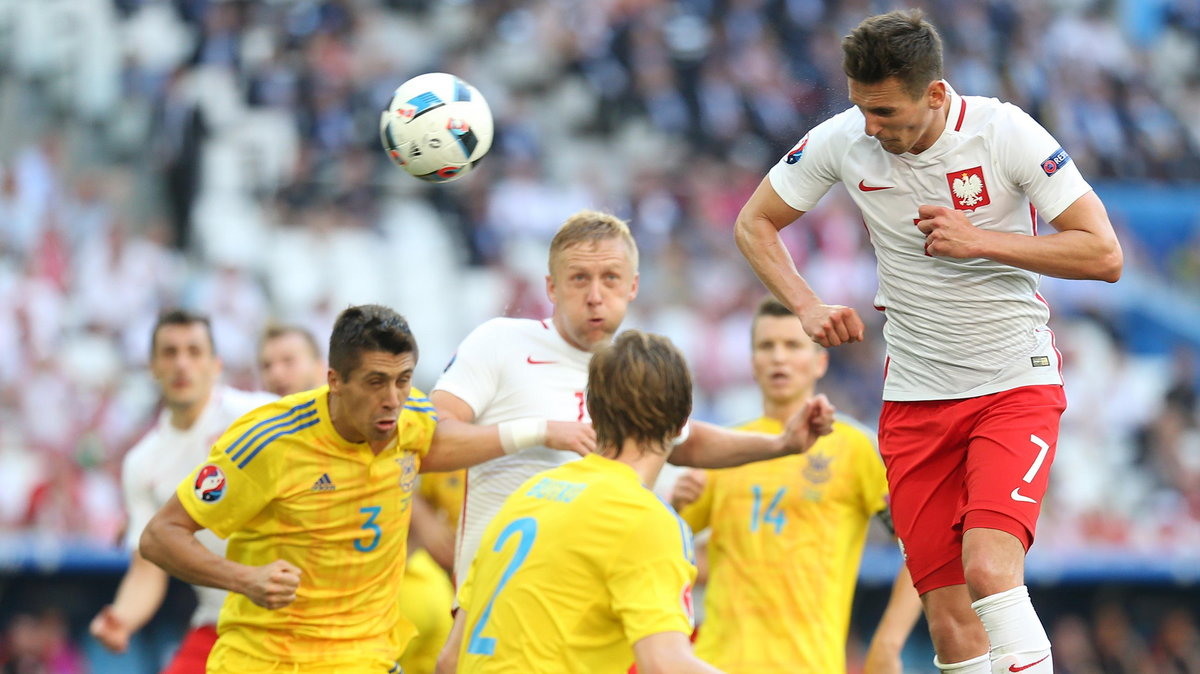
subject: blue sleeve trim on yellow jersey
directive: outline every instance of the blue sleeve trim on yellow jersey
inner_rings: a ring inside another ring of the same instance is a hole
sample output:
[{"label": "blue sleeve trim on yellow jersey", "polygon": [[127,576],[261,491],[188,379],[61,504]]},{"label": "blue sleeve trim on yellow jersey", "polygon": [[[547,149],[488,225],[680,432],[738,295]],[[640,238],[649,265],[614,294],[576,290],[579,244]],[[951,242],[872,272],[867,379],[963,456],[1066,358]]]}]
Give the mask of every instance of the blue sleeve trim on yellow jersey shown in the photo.
[{"label": "blue sleeve trim on yellow jersey", "polygon": [[421,396],[412,396],[408,398],[408,403],[415,403],[432,404],[428,397]]},{"label": "blue sleeve trim on yellow jersey", "polygon": [[269,437],[261,443],[237,465],[239,469],[244,468],[262,449],[281,436],[295,433],[319,423],[320,419],[315,418],[299,426],[283,430]]},{"label": "blue sleeve trim on yellow jersey", "polygon": [[678,515],[677,511],[664,499],[656,494],[656,498],[659,500],[672,516],[679,527],[681,536],[683,557],[690,563],[696,565],[694,546],[694,542],[690,525]]},{"label": "blue sleeve trim on yellow jersey", "polygon": [[430,404],[415,404],[411,402],[405,404],[405,408],[418,411],[427,411],[431,412],[435,410],[434,406]]},{"label": "blue sleeve trim on yellow jersey", "polygon": [[292,408],[283,414],[267,419],[256,424],[249,429],[225,450],[227,454],[232,452],[249,436],[262,426],[284,419],[303,409],[311,406],[315,404],[316,400],[314,399]]},{"label": "blue sleeve trim on yellow jersey", "polygon": [[[318,414],[316,409],[312,409],[303,414],[276,423],[265,427],[256,434],[235,453],[230,458],[231,462],[236,462],[258,439],[274,430],[291,425],[295,424]],[[311,423],[315,423],[318,419],[313,419]],[[229,455],[229,449],[225,452]],[[260,450],[262,445],[258,445]]]},{"label": "blue sleeve trim on yellow jersey", "polygon": [[404,409],[421,413],[428,415],[432,420],[436,422],[438,418],[433,408],[416,407],[409,405],[405,405]]}]

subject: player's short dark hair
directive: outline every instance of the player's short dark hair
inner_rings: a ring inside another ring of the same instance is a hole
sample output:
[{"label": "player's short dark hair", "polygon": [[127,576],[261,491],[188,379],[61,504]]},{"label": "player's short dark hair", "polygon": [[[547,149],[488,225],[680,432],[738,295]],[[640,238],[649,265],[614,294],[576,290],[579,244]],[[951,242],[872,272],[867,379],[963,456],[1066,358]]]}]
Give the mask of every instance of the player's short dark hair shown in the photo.
[{"label": "player's short dark hair", "polygon": [[329,342],[329,367],[345,380],[360,364],[362,353],[366,351],[381,351],[396,355],[412,353],[415,359],[418,355],[417,342],[405,318],[396,311],[382,305],[369,304],[349,307],[341,312],[336,320]]},{"label": "player's short dark hair", "polygon": [[260,351],[266,343],[288,335],[297,335],[309,347],[314,358],[321,358],[320,346],[312,332],[305,328],[294,324],[288,324],[272,323],[263,332],[259,345]]},{"label": "player's short dark hair", "polygon": [[[759,304],[756,309],[752,320],[751,329],[751,336],[752,342],[755,338],[755,331],[757,327],[759,319],[763,317],[793,317],[797,315],[784,304],[772,295],[768,295]],[[814,341],[812,341],[813,348],[819,349],[824,348]]]},{"label": "player's short dark hair", "polygon": [[754,316],[756,318],[763,316],[775,316],[779,317],[786,316],[794,316],[794,312],[785,305],[774,296],[769,295],[762,300],[757,307]]},{"label": "player's short dark hair", "polygon": [[640,447],[652,447],[656,444],[668,442],[678,435],[689,417],[692,407],[692,381],[689,369],[682,355],[668,338],[629,329],[593,356],[589,364],[587,402],[599,448],[606,450],[614,447],[618,456],[626,439],[633,439]]},{"label": "player's short dark hair", "polygon": [[202,325],[209,342],[210,350],[215,354],[215,344],[210,319],[205,315],[178,308],[167,310],[160,314],[153,328],[150,349],[152,359],[156,351],[157,341],[160,330],[166,326],[186,326],[196,324]]},{"label": "player's short dark hair", "polygon": [[942,79],[943,75],[942,41],[935,27],[925,19],[920,9],[894,11],[866,18],[842,40],[844,74],[851,79],[864,84],[876,84],[893,77],[901,81],[906,91],[915,98],[920,97],[931,82]]}]

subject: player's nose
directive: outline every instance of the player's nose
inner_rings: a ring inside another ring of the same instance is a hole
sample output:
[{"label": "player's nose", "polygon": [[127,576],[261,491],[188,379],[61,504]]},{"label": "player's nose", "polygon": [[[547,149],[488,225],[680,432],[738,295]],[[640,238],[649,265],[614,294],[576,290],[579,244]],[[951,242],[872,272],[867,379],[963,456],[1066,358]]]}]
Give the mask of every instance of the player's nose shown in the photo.
[{"label": "player's nose", "polygon": [[591,283],[588,289],[586,301],[590,304],[599,304],[603,301],[602,286],[601,282],[597,280]]},{"label": "player's nose", "polygon": [[875,137],[882,129],[882,126],[879,120],[870,115],[865,115],[864,130],[865,134],[871,137]]}]

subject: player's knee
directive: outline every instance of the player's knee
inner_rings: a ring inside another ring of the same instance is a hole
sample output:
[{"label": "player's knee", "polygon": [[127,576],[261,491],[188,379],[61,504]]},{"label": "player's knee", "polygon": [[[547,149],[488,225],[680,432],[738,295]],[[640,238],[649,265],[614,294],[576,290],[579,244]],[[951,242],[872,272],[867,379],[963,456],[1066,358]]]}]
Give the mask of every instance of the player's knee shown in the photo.
[{"label": "player's knee", "polygon": [[1009,590],[1022,584],[1022,570],[1020,565],[996,555],[979,554],[967,556],[964,562],[964,576],[972,598],[974,600]]}]

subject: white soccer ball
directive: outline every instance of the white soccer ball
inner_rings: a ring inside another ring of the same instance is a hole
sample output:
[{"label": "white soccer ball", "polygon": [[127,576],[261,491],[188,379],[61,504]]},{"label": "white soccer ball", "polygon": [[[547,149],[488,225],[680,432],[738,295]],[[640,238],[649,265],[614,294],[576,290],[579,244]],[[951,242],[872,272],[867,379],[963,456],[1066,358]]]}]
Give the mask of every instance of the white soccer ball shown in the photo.
[{"label": "white soccer ball", "polygon": [[383,147],[393,162],[415,177],[432,182],[447,182],[462,177],[489,151],[493,137],[493,121],[488,103],[477,89],[454,75],[443,73],[427,73],[408,80],[396,89],[388,106],[381,114],[380,131]]}]

